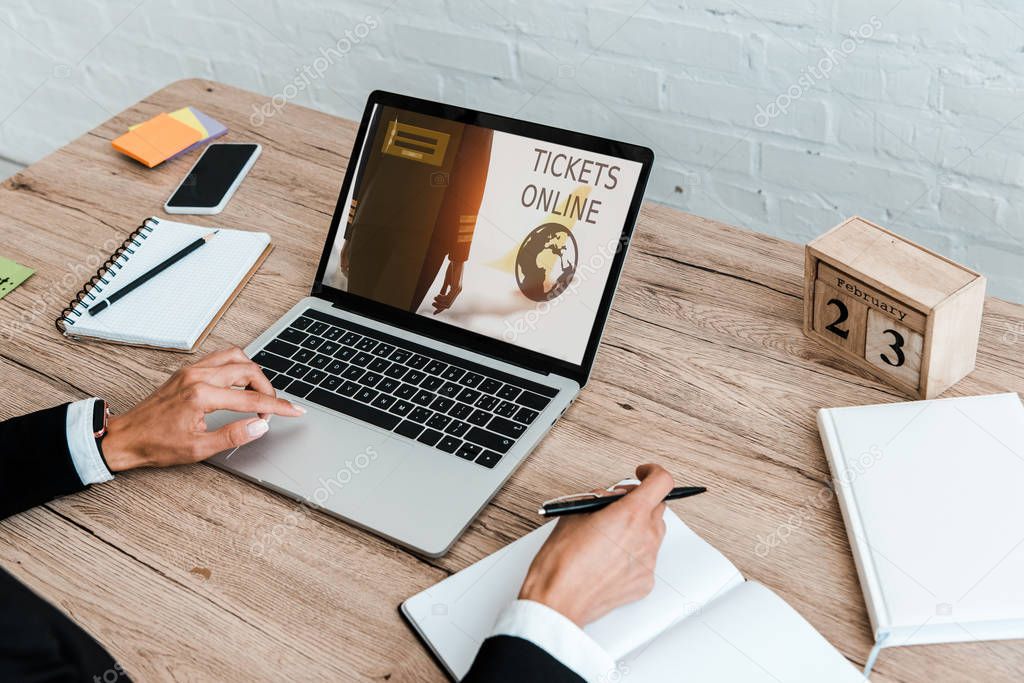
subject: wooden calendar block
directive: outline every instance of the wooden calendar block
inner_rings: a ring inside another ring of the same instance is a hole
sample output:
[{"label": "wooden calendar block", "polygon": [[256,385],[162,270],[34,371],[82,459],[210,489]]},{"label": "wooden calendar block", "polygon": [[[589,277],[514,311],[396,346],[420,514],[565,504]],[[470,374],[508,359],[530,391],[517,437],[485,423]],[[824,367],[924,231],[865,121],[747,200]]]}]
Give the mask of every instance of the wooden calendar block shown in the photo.
[{"label": "wooden calendar block", "polygon": [[868,310],[867,306],[853,297],[819,281],[815,289],[814,330],[828,341],[854,354],[862,353],[865,346]]},{"label": "wooden calendar block", "polygon": [[854,216],[807,245],[805,255],[804,331],[808,336],[828,342],[838,353],[874,376],[912,395],[926,399],[940,394],[974,369],[985,291],[986,280],[982,275],[864,219]]},{"label": "wooden calendar block", "polygon": [[923,348],[923,335],[872,309],[867,315],[865,359],[880,370],[897,378],[908,386],[913,387],[918,386]]}]

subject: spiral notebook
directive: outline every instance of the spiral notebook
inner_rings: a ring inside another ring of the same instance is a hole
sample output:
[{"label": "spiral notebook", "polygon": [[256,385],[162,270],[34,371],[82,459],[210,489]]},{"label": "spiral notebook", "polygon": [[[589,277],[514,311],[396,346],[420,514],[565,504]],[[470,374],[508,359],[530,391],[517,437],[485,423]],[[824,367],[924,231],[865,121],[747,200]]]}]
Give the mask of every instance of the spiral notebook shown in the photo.
[{"label": "spiral notebook", "polygon": [[81,340],[90,339],[191,352],[200,344],[272,249],[270,236],[265,233],[220,228],[215,238],[136,289],[96,316],[89,316],[88,309],[197,239],[216,229],[149,217],[131,234],[81,290],[56,321],[58,329],[67,337]]},{"label": "spiral notebook", "polygon": [[[747,581],[730,561],[688,527],[676,514],[665,510],[666,533],[656,561],[654,590],[645,598],[614,610],[583,629],[616,661],[616,668],[601,678],[605,680],[644,683],[683,680],[694,683],[822,683],[864,683],[864,676],[836,649],[778,595],[756,581]],[[515,599],[531,562],[556,524],[551,521],[493,554],[403,602],[399,611],[456,681],[465,676],[481,644],[488,635],[501,611]]]}]

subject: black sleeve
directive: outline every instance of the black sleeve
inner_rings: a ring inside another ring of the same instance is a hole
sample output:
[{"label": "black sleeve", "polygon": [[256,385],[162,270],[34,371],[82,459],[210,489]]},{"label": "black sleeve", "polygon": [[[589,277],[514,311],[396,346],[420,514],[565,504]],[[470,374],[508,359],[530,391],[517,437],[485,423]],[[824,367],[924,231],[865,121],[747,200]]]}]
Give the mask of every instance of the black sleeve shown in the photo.
[{"label": "black sleeve", "polygon": [[358,155],[356,170],[353,180],[352,202],[347,215],[343,235],[346,240],[351,238],[357,206],[362,196],[363,182],[368,173],[372,176],[373,171],[366,171],[371,159],[376,159],[383,139],[383,131],[378,130],[382,110],[378,108],[372,115],[366,135],[367,144],[365,144],[363,150],[354,150],[352,156]]},{"label": "black sleeve", "polygon": [[523,681],[535,681],[547,683],[585,683],[583,679],[544,650],[527,640],[510,636],[493,636],[484,641],[469,671],[460,683],[519,683]]},{"label": "black sleeve", "polygon": [[131,683],[122,667],[95,640],[58,610],[17,581],[5,571],[0,570],[0,680],[39,683],[66,683],[93,681],[116,681],[120,683]]},{"label": "black sleeve", "polygon": [[66,425],[68,403],[56,407],[0,422],[0,519],[7,517],[58,497],[85,489],[71,459],[67,442]]}]

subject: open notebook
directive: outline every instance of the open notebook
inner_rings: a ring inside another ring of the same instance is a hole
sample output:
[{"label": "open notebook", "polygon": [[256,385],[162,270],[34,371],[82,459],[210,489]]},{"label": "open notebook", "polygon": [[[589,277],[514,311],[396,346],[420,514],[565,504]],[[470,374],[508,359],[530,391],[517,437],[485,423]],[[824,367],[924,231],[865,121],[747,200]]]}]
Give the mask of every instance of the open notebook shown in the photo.
[{"label": "open notebook", "polygon": [[157,275],[96,316],[87,315],[88,309],[186,246],[215,229],[150,217],[139,226],[58,318],[57,325],[66,336],[81,339],[91,338],[120,343],[190,351],[200,343],[272,249],[268,233],[223,229],[203,246]]},{"label": "open notebook", "polygon": [[[655,589],[643,600],[618,608],[585,628],[586,632],[618,662],[620,672],[629,671],[626,680],[636,683],[669,681],[771,683],[863,682],[861,674],[805,620],[777,595],[757,582],[745,581],[735,566],[682,522],[671,510],[665,510],[666,534],[657,560]],[[462,679],[502,610],[516,597],[531,561],[557,522],[550,522],[488,557],[403,602],[401,612],[454,678]]]},{"label": "open notebook", "polygon": [[1015,392],[992,395],[819,410],[819,429],[831,469],[878,648],[916,644],[1024,637],[1024,443],[1024,406]]}]

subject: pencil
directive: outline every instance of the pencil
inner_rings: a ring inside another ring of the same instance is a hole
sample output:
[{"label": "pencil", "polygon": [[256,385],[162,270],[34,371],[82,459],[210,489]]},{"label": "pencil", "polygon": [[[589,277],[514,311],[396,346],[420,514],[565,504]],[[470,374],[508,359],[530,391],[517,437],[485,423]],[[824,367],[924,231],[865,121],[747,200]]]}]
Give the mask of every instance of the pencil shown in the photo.
[{"label": "pencil", "polygon": [[220,231],[216,230],[196,240],[145,273],[129,283],[107,298],[88,309],[90,316],[94,316],[108,307],[135,289],[202,246]]}]

